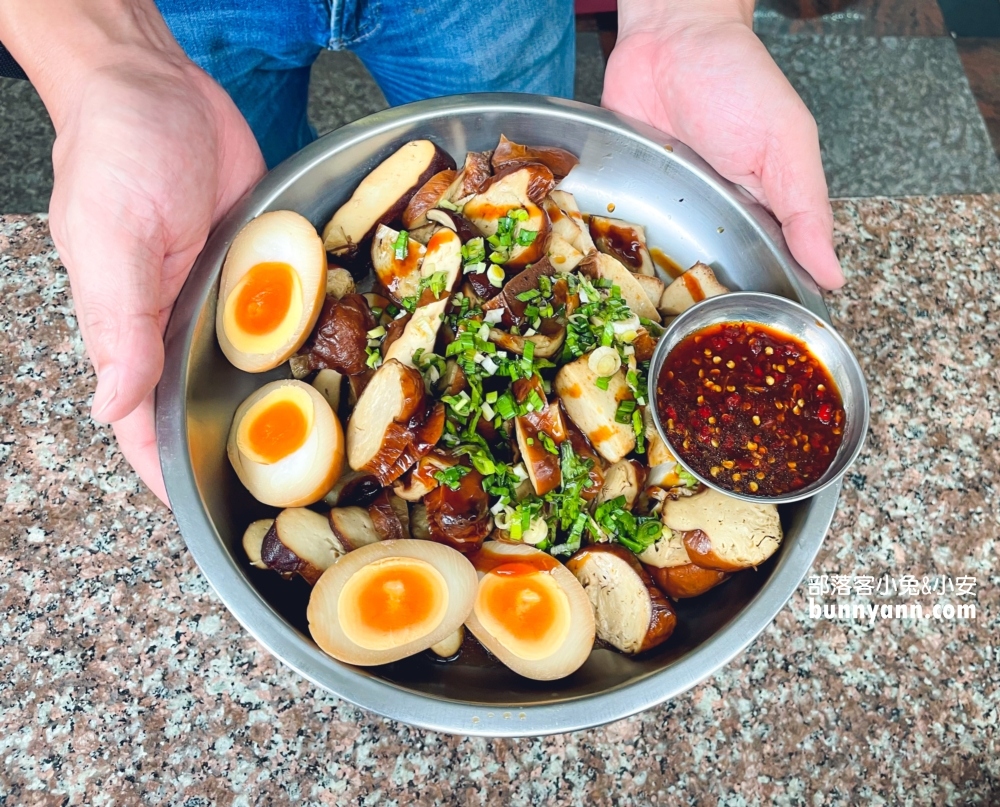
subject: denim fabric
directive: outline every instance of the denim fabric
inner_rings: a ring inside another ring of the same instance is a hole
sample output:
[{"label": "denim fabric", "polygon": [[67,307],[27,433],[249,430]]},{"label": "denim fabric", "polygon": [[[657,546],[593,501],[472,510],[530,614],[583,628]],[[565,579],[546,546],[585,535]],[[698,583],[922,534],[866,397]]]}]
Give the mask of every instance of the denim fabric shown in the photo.
[{"label": "denim fabric", "polygon": [[313,140],[317,136],[307,120],[309,69],[321,49],[349,49],[358,54],[392,105],[436,96],[468,92],[507,91],[572,97],[575,53],[575,35],[572,0],[503,0],[486,4],[453,0],[332,0],[277,0],[250,3],[243,0],[156,0],[162,14],[186,53],[225,88],[249,122],[270,168]]}]

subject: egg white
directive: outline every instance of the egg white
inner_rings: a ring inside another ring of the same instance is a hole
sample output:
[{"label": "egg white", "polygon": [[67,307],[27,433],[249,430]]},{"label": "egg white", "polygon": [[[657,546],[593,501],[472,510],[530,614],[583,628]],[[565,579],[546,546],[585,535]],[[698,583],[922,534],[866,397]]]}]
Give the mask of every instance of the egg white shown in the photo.
[{"label": "egg white", "polygon": [[[344,440],[342,428],[336,415],[319,392],[304,382],[293,380],[280,380],[266,385],[249,397],[237,410],[230,432],[227,448],[230,460],[240,480],[255,498],[263,503],[281,508],[305,506],[321,499],[341,475],[344,457]],[[267,464],[256,462],[240,450],[238,441],[239,425],[251,407],[272,392],[285,385],[293,385],[307,392],[313,407],[311,428],[301,447],[276,462]]]}]

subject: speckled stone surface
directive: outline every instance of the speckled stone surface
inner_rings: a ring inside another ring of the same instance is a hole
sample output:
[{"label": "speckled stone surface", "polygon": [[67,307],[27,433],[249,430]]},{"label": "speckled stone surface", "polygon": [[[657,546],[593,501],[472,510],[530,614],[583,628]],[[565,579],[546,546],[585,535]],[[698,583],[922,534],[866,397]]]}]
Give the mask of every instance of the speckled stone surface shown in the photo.
[{"label": "speckled stone surface", "polygon": [[[94,383],[78,336],[66,279],[40,217],[0,217],[0,289],[6,308],[0,327],[0,609],[0,804],[230,805],[303,803],[384,805],[689,804],[996,804],[1000,798],[1000,641],[997,553],[1000,534],[1000,376],[1000,196],[850,201],[836,205],[837,241],[850,284],[827,298],[835,321],[861,358],[872,390],[873,418],[867,447],[848,479],[833,526],[812,570],[815,575],[975,577],[976,618],[962,621],[847,621],[811,617],[807,582],[752,647],[710,679],[666,705],[603,728],[541,740],[464,739],[433,734],[371,716],[310,685],[264,652],[225,610],[195,566],[169,513],[144,489],[117,453],[109,430],[94,425],[86,415]],[[956,592],[920,595],[923,604],[960,602]],[[894,593],[870,601],[897,604],[908,600]]]},{"label": "speckled stone surface", "polygon": [[823,157],[831,195],[837,197],[1000,192],[1000,162],[993,151],[989,135],[968,84],[953,41],[949,37],[921,38],[821,35],[761,35],[765,45],[817,120]]}]

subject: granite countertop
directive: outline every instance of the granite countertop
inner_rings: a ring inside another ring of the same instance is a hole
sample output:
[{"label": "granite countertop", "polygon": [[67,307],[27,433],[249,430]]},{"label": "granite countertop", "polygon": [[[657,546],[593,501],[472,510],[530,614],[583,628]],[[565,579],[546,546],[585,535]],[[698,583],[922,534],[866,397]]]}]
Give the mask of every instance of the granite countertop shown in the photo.
[{"label": "granite countertop", "polygon": [[[170,514],[142,485],[116,450],[111,431],[87,417],[95,382],[78,335],[67,281],[41,216],[0,216],[0,281],[5,309],[0,321],[0,608],[0,805],[147,803],[183,805],[271,803],[434,804],[986,804],[1000,801],[1000,587],[1000,373],[1000,196],[847,200],[835,204],[837,243],[850,283],[826,298],[835,322],[862,360],[870,386],[873,422],[865,451],[847,478],[835,520],[812,570],[817,575],[920,580],[922,603],[975,603],[974,619],[843,621],[810,616],[808,580],[751,648],[703,684],[657,709],[594,731],[530,740],[464,739],[435,734],[377,718],[321,691],[270,657],[227,612],[193,562]],[[882,604],[911,602],[901,589],[864,599]],[[976,578],[964,597],[958,578]],[[834,591],[817,602],[839,602]]]}]

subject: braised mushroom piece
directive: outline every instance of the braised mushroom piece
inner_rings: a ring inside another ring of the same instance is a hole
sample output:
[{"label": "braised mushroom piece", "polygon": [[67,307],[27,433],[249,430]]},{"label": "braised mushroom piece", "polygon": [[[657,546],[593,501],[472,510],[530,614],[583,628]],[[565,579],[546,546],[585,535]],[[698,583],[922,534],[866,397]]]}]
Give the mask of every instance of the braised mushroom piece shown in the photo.
[{"label": "braised mushroom piece", "polygon": [[707,488],[694,495],[669,499],[663,504],[662,522],[672,530],[683,534],[684,546],[691,561],[704,568],[725,572],[732,572],[761,565],[779,548],[782,538],[782,530],[777,507],[772,504],[749,502]]},{"label": "braised mushroom piece", "polygon": [[540,497],[561,485],[560,460],[558,446],[568,437],[562,418],[562,410],[557,406],[547,402],[541,379],[536,375],[529,379],[521,379],[512,384],[515,400],[530,410],[515,419],[515,429],[517,444],[535,493]]},{"label": "braised mushroom piece", "polygon": [[371,238],[379,224],[388,223],[401,215],[414,194],[433,176],[443,170],[455,168],[454,159],[429,140],[418,140],[407,143],[391,155],[364,178],[351,197],[334,215],[326,226],[323,233],[324,248],[329,252],[349,259],[357,254],[361,245]]},{"label": "braised mushroom piece", "polygon": [[598,637],[624,653],[633,654],[646,651],[667,640],[676,626],[676,614],[671,606],[630,551],[617,544],[597,544],[580,550],[569,559],[567,567],[582,585],[594,610]]},{"label": "braised mushroom piece", "polygon": [[392,483],[437,443],[444,429],[444,408],[439,404],[428,408],[423,379],[419,372],[391,358],[380,367],[360,397],[349,421],[346,438],[348,462],[352,470],[369,472],[384,485]]},{"label": "braised mushroom piece", "polygon": [[281,511],[264,537],[261,548],[261,561],[267,567],[287,577],[298,574],[310,584],[315,584],[324,571],[348,551],[332,530],[330,523],[324,516],[306,508],[290,508]]},{"label": "braised mushroom piece", "polygon": [[315,329],[307,340],[299,357],[306,371],[329,369],[335,370],[345,375],[356,375],[366,370],[368,332],[375,328],[377,323],[365,298],[357,294],[349,294],[340,299],[328,297],[324,304]]},{"label": "braised mushroom piece", "polygon": [[555,377],[554,387],[569,417],[602,456],[610,463],[618,462],[634,449],[636,444],[635,434],[631,425],[616,422],[615,415],[620,401],[633,398],[626,384],[625,375],[620,369],[610,376],[605,389],[597,385],[598,374],[589,366],[589,354],[562,366]]},{"label": "braised mushroom piece", "polygon": [[[645,230],[642,226],[618,219],[601,216],[590,216],[588,221],[590,233],[598,250],[613,257],[638,276],[654,277],[654,266],[646,244]],[[659,300],[658,296],[653,305]]]},{"label": "braised mushroom piece", "polygon": [[[481,191],[464,204],[463,215],[487,237],[506,236],[510,242],[493,245],[495,251],[503,251],[503,265],[508,269],[519,269],[534,263],[544,256],[546,241],[550,226],[546,213],[539,205],[555,184],[550,170],[538,162],[522,166],[513,165],[501,170],[489,180]],[[523,217],[511,219],[515,211],[523,212]]]},{"label": "braised mushroom piece", "polygon": [[727,293],[728,289],[718,281],[710,266],[698,262],[665,288],[657,307],[667,316],[673,316],[681,313],[702,300]]},{"label": "braised mushroom piece", "polygon": [[494,169],[499,170],[512,164],[517,165],[534,162],[543,164],[550,170],[555,180],[563,180],[579,163],[579,159],[569,151],[561,148],[549,146],[531,146],[518,144],[501,135],[499,143],[493,152],[491,161]]},{"label": "braised mushroom piece", "polygon": [[477,470],[463,466],[455,466],[454,470],[461,472],[455,487],[449,484],[440,484],[424,496],[423,500],[430,539],[450,546],[463,552],[469,552],[479,548],[492,528],[492,519],[489,510],[488,496],[483,487],[483,477]]},{"label": "braised mushroom piece", "polygon": [[675,600],[697,597],[716,587],[730,577],[729,573],[704,568],[692,563],[682,565],[662,568],[658,568],[645,565],[644,567],[660,590],[669,597]]}]

